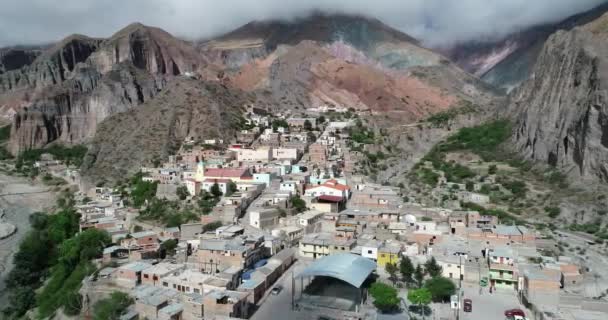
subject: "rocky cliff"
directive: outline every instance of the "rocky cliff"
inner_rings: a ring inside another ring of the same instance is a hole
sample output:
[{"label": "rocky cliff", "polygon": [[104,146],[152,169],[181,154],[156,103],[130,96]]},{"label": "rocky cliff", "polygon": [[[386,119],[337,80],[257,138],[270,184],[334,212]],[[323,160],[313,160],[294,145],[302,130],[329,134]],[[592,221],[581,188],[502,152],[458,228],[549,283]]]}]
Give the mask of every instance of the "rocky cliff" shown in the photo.
[{"label": "rocky cliff", "polygon": [[171,79],[164,90],[153,99],[138,107],[105,119],[98,128],[82,167],[83,173],[90,182],[113,181],[129,176],[139,170],[141,165],[148,164],[155,159],[165,159],[169,155],[174,153],[186,137],[205,138],[218,138],[229,139],[234,137],[244,111],[244,106],[251,103],[255,98],[248,94],[230,89],[216,83],[208,83],[185,77]]},{"label": "rocky cliff", "polygon": [[547,40],[530,77],[514,94],[508,112],[515,122],[513,141],[516,149],[528,159],[542,162],[568,173],[579,181],[608,181],[608,40],[608,16],[605,16],[583,27],[576,28],[570,31],[561,31],[553,35]]},{"label": "rocky cliff", "polygon": [[0,74],[4,73],[8,71],[19,69],[23,67],[32,63],[40,53],[40,50],[35,48],[25,48],[16,47],[12,48],[0,48]]}]

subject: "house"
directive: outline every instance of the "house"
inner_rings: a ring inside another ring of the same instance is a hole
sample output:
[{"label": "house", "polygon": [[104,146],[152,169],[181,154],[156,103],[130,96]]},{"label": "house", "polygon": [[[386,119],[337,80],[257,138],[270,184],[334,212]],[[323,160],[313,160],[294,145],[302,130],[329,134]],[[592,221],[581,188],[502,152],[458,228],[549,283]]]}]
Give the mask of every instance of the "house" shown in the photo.
[{"label": "house", "polygon": [[272,151],[272,158],[278,160],[290,160],[294,161],[298,159],[299,157],[299,152],[297,148],[274,148]]},{"label": "house", "polygon": [[381,246],[382,246],[382,242],[374,240],[370,240],[363,244],[361,244],[361,256],[372,260],[377,261],[378,257],[378,251]]},{"label": "house", "polygon": [[261,147],[254,149],[239,149],[237,152],[237,160],[241,162],[268,162],[272,160],[273,156],[273,149],[270,147]]},{"label": "house", "polygon": [[160,282],[157,282],[156,286],[161,286],[165,288],[169,288],[180,292],[187,293],[203,294],[205,292],[204,283],[211,275],[203,273],[197,270],[187,269],[180,272],[176,272],[172,274],[169,274],[161,278]]},{"label": "house", "polygon": [[277,225],[281,216],[281,211],[274,207],[268,208],[262,208],[250,211],[249,216],[250,214],[250,225],[258,229],[267,230]]},{"label": "house", "polygon": [[457,280],[460,278],[460,280],[465,280],[466,259],[458,255],[455,255],[434,255],[438,265],[442,267],[442,276],[446,278]]},{"label": "house", "polygon": [[134,289],[132,293],[135,297],[135,309],[140,317],[148,319],[161,319],[164,315],[165,319],[173,313],[170,309],[166,309],[161,315],[161,310],[171,304],[174,299],[180,294],[176,291],[145,285]]},{"label": "house", "polygon": [[471,192],[463,191],[464,192],[459,192],[458,197],[459,195],[460,200],[464,202],[469,202],[477,204],[482,205],[488,204],[490,202],[490,198],[488,195]]},{"label": "house", "polygon": [[304,229],[300,227],[291,226],[281,227],[282,228],[273,229],[272,234],[274,236],[282,239],[289,244],[296,244],[300,241],[304,234]]},{"label": "house", "polygon": [[125,238],[121,240],[121,246],[128,248],[135,248],[142,249],[145,251],[157,250],[160,246],[157,233],[153,231],[144,231],[132,233],[130,238]]},{"label": "house", "polygon": [[160,283],[161,279],[162,278],[180,271],[184,270],[186,266],[183,264],[173,264],[165,262],[161,262],[149,268],[145,269],[142,273],[142,284],[146,284],[156,286]]},{"label": "house", "polygon": [[333,234],[327,233],[315,233],[306,235],[300,240],[299,249],[300,256],[310,258],[317,259],[335,253],[348,253],[355,247],[356,241],[353,239],[348,239],[334,236]]},{"label": "house", "polygon": [[184,181],[184,185],[185,185],[188,191],[188,192],[191,196],[195,196],[199,194],[200,192],[201,184],[200,182],[193,179],[185,179]]},{"label": "house", "polygon": [[201,242],[197,254],[197,260],[203,272],[210,273],[216,273],[222,268],[233,266],[243,269],[248,267],[259,260],[262,256],[263,252],[262,247],[263,237],[252,237],[241,236],[231,239],[209,239]]},{"label": "house", "polygon": [[117,285],[122,286],[128,288],[132,288],[142,283],[142,275],[143,271],[153,266],[148,263],[140,261],[135,261],[118,267],[114,273],[115,281]]},{"label": "house", "polygon": [[392,244],[386,243],[378,248],[377,265],[380,267],[384,268],[388,262],[389,263],[399,265],[400,257],[402,250],[401,246],[397,244]]},{"label": "house", "polygon": [[280,185],[279,190],[282,191],[290,192],[292,194],[298,194],[299,192],[299,186],[300,186],[299,182],[295,181],[284,181],[280,183]]},{"label": "house", "polygon": [[311,197],[327,196],[340,197],[343,199],[348,199],[350,195],[350,188],[346,185],[341,184],[335,180],[329,180],[323,184],[319,185],[309,188],[305,191],[305,195]]},{"label": "house", "polygon": [[249,314],[247,299],[249,293],[243,292],[224,290],[213,290],[203,296],[204,316],[205,319],[213,319],[217,317],[248,318]]},{"label": "house", "polygon": [[503,246],[497,247],[490,251],[488,255],[489,263],[489,268],[490,286],[497,288],[501,288],[516,289],[517,287],[519,277],[518,275],[518,271],[515,265],[515,256],[513,251],[510,247]]},{"label": "house", "polygon": [[327,146],[324,145],[319,143],[314,143],[309,146],[308,152],[309,150],[310,161],[315,164],[325,164],[327,160],[328,154],[328,150]]},{"label": "house", "polygon": [[204,317],[204,311],[203,298],[202,294],[192,293],[194,294],[185,294],[182,301],[183,305],[183,320],[202,320]]},{"label": "house", "polygon": [[297,220],[296,224],[304,229],[305,232],[314,232],[318,225],[323,219],[325,213],[315,210],[310,210],[302,213],[297,216]]},{"label": "house", "polygon": [[297,118],[293,117],[295,118],[288,118],[286,121],[290,128],[299,129],[305,129],[306,123],[308,122],[311,126],[311,128],[315,128],[317,126],[316,119],[314,118]]},{"label": "house", "polygon": [[229,179],[206,179],[202,182],[202,186],[201,189],[206,191],[207,192],[211,192],[211,190],[216,183],[218,186],[220,191],[225,195],[228,193],[229,186],[232,181]]},{"label": "house", "polygon": [[545,272],[536,266],[529,266],[522,269],[523,274],[520,291],[525,302],[534,304],[535,305],[559,305],[560,297],[560,276],[552,272]]}]

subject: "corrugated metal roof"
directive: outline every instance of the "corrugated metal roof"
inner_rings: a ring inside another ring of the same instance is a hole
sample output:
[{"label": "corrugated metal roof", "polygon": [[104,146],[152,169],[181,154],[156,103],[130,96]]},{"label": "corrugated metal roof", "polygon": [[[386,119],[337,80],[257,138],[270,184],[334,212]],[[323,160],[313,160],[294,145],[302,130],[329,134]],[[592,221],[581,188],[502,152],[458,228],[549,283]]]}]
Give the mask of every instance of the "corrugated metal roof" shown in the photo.
[{"label": "corrugated metal roof", "polygon": [[335,254],[324,257],[314,262],[297,276],[298,278],[316,276],[325,276],[339,279],[359,288],[368,277],[376,268],[376,263],[373,261],[354,254],[348,254]]}]

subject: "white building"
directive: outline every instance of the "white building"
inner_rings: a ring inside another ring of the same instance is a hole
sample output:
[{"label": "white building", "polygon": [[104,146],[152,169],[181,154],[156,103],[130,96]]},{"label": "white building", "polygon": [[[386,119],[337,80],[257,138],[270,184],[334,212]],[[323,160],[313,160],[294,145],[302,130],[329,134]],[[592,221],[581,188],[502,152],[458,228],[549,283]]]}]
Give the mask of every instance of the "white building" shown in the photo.
[{"label": "white building", "polygon": [[200,182],[197,181],[193,179],[187,179],[183,182],[186,187],[190,195],[195,196],[200,192],[201,185]]},{"label": "white building", "polygon": [[279,223],[280,216],[280,212],[275,208],[264,209],[254,210],[250,212],[250,225],[254,227],[259,229],[266,230],[270,229],[275,226]]},{"label": "white building", "polygon": [[442,268],[442,276],[446,278],[458,280],[459,276],[461,280],[464,280],[465,272],[465,265],[466,259],[462,256],[462,264],[460,264],[459,256],[455,255],[451,256],[447,255],[445,256],[436,256],[435,258],[437,262]]},{"label": "white building", "polygon": [[371,240],[366,243],[362,245],[361,246],[361,256],[367,258],[377,261],[378,257],[378,250],[382,244],[381,245],[381,241]]},{"label": "white building", "polygon": [[268,162],[272,160],[273,150],[269,147],[261,147],[263,148],[249,149],[237,149],[237,161],[256,162]]},{"label": "white building", "polygon": [[337,181],[332,179],[320,185],[310,188],[305,191],[305,196],[316,197],[326,195],[330,196],[334,196],[341,197],[344,199],[348,199],[350,195],[350,188],[337,182]]},{"label": "white building", "polygon": [[212,189],[213,185],[217,183],[219,188],[222,193],[222,194],[226,195],[227,194],[228,186],[232,180],[228,179],[207,179],[202,182],[201,187],[204,191],[211,192],[211,187]]},{"label": "white building", "polygon": [[460,195],[461,200],[465,202],[471,202],[473,203],[482,205],[487,204],[490,202],[490,198],[488,195],[470,192],[461,192]]},{"label": "white building", "polygon": [[299,184],[297,181],[284,181],[280,183],[280,185],[279,190],[282,191],[290,192],[291,194],[295,194],[298,192],[298,188]]},{"label": "white building", "polygon": [[275,148],[277,149],[272,149],[272,157],[273,159],[282,160],[297,160],[298,158],[299,152],[298,154],[298,149],[294,148]]}]

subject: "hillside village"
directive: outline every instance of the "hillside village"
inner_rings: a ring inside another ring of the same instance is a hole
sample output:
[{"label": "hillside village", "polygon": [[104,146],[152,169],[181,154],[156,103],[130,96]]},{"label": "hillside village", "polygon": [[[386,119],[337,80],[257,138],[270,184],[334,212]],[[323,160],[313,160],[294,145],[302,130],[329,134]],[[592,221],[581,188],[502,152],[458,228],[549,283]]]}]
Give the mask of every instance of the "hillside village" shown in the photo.
[{"label": "hillside village", "polygon": [[[422,159],[416,170],[423,180],[431,172],[433,207],[415,201],[421,195],[401,186],[380,185],[356,171],[371,157],[365,146],[374,145],[374,136],[357,114],[347,110],[326,110],[298,116],[284,115],[273,116],[252,108],[247,114],[246,123],[233,142],[210,137],[188,137],[169,161],[144,164],[138,174],[114,186],[99,186],[76,193],[73,203],[79,215],[79,233],[92,228],[105,231],[112,239],[95,262],[95,272],[85,278],[79,292],[84,298],[81,312],[87,314],[119,292],[129,298],[120,319],[306,319],[382,319],[386,312],[416,318],[455,319],[483,319],[519,316],[519,311],[531,319],[602,319],[608,315],[608,280],[602,272],[604,246],[597,238],[578,232],[539,228],[537,224],[485,209],[490,201],[482,183],[468,184],[448,181],[444,172],[436,170],[431,159]],[[47,154],[32,165],[46,176],[76,185],[80,182],[78,171]],[[412,301],[412,292],[427,290],[433,295],[429,300]],[[491,173],[483,183],[504,188]]]}]

